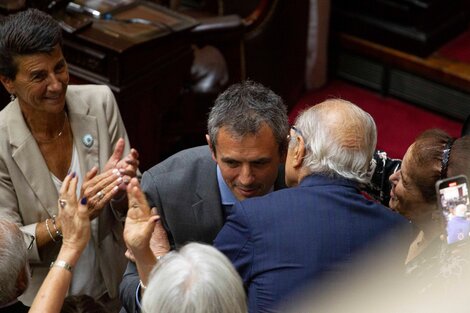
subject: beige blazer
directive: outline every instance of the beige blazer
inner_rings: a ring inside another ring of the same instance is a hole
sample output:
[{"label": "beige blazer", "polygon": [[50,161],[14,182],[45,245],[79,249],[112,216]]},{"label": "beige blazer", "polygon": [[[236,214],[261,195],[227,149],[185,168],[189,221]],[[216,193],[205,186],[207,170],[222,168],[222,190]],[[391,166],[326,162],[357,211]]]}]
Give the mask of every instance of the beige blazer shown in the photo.
[{"label": "beige blazer", "polygon": [[[0,113],[0,219],[7,219],[19,225],[23,232],[34,235],[37,223],[52,217],[57,211],[58,193],[51,178],[48,168],[36,142],[26,124],[16,100],[7,105]],[[114,97],[109,87],[93,85],[68,86],[66,97],[66,105],[73,135],[73,140],[78,152],[80,164],[80,175],[84,176],[93,166],[103,167],[111,155],[118,138],[123,137],[126,142],[125,155],[130,149],[127,134]],[[124,256],[125,248],[123,240],[123,225],[108,205],[99,216],[95,245],[100,268],[110,297],[117,297],[118,286],[125,268],[126,260]],[[32,281],[24,299],[27,303],[38,289],[48,271],[50,263],[54,260],[60,247],[60,243],[39,254],[36,244],[34,243],[29,255],[32,272]],[[87,146],[85,138],[90,138],[94,139]]]}]

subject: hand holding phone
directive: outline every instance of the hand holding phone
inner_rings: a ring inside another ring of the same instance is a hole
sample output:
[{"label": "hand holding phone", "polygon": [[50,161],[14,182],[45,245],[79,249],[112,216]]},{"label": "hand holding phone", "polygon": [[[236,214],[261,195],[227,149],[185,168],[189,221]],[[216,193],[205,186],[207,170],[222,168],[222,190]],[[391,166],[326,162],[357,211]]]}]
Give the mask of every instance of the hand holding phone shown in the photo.
[{"label": "hand holding phone", "polygon": [[447,241],[449,244],[463,240],[470,237],[470,212],[467,177],[463,175],[447,178],[436,182],[436,191],[438,199],[438,204],[446,218],[447,224]]}]

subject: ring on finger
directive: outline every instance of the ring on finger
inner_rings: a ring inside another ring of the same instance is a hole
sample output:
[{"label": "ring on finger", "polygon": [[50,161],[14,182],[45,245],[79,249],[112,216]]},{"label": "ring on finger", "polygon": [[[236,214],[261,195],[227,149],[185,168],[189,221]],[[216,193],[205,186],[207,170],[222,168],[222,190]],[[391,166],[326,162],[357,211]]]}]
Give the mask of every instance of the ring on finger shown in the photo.
[{"label": "ring on finger", "polygon": [[105,195],[103,191],[99,191],[96,195],[97,195],[98,199],[101,200],[104,196]]},{"label": "ring on finger", "polygon": [[59,204],[62,209],[65,208],[66,204],[67,206],[67,201],[62,199],[59,199]]}]

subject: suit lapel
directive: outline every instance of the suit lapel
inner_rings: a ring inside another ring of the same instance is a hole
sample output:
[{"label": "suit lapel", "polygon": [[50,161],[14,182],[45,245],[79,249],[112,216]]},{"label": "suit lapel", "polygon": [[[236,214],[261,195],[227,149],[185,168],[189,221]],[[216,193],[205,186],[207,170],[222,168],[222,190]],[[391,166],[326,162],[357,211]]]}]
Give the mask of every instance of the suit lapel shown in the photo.
[{"label": "suit lapel", "polygon": [[95,116],[88,115],[90,109],[89,104],[83,101],[78,97],[72,97],[68,92],[66,99],[69,117],[74,138],[74,144],[77,149],[79,157],[81,174],[83,178],[87,171],[91,169],[94,166],[100,166],[99,159],[99,144],[97,120]]},{"label": "suit lapel", "polygon": [[43,177],[50,177],[50,172],[38,146],[26,124],[21,112],[19,105],[17,101],[12,106],[7,117],[8,130],[10,137],[10,143],[12,146],[12,156],[26,180],[35,194],[39,202],[50,215],[57,214],[57,201],[58,193],[51,179],[44,181]]},{"label": "suit lapel", "polygon": [[224,216],[219,189],[217,181],[216,165],[214,162],[210,167],[204,168],[206,180],[198,182],[192,207],[197,223],[203,225],[212,225],[218,229],[222,227],[224,223]]},{"label": "suit lapel", "polygon": [[[92,167],[96,166],[101,171],[99,155],[99,135],[97,118],[89,114],[90,112],[90,107],[88,103],[83,101],[72,93],[67,93],[66,102],[69,113],[71,126],[74,137],[73,141],[77,151],[80,162],[80,175],[84,178],[86,174]],[[97,232],[93,232],[93,237],[100,241],[103,239],[112,228],[109,224],[113,221],[113,218],[108,216],[103,216],[104,214],[108,215],[111,211],[106,208],[104,208],[98,219],[98,227]]]}]

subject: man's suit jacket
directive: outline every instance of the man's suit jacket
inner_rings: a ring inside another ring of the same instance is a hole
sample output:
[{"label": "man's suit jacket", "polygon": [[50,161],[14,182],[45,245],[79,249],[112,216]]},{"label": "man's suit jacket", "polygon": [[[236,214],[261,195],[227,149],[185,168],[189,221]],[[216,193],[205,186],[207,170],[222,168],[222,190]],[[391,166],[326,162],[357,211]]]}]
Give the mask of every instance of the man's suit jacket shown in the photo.
[{"label": "man's suit jacket", "polygon": [[[49,170],[36,142],[24,120],[17,99],[5,107],[0,113],[0,219],[6,219],[19,225],[23,232],[35,235],[37,224],[57,214],[58,193],[51,178]],[[125,155],[130,151],[128,138],[113,94],[107,86],[81,85],[79,86],[69,86],[66,95],[66,106],[73,135],[74,144],[78,151],[81,177],[95,165],[102,169],[112,154],[115,144],[121,136],[126,142]],[[100,213],[98,231],[94,234],[97,241],[96,249],[101,271],[110,297],[117,297],[118,287],[127,262],[124,256],[125,249],[122,224],[108,206]],[[35,240],[29,255],[33,274],[30,286],[22,298],[25,303],[29,304],[48,272],[50,263],[56,258],[60,245],[52,245],[39,254]],[[85,143],[84,137],[94,138],[89,146]]]},{"label": "man's suit jacket", "polygon": [[407,221],[398,214],[379,204],[369,201],[362,195],[354,182],[344,179],[334,179],[321,176],[307,176],[299,186],[278,191],[265,196],[246,200],[235,204],[224,226],[214,241],[214,246],[223,252],[233,263],[241,276],[248,291],[249,312],[271,312],[281,302],[285,301],[302,287],[313,282],[327,272],[334,272],[340,268],[337,262],[349,262],[355,251],[369,247],[372,242],[395,227],[408,225]]},{"label": "man's suit jacket", "polygon": [[[151,207],[157,207],[169,236],[170,241],[177,249],[188,242],[201,242],[211,244],[224,224],[225,216],[221,203],[221,198],[217,179],[216,162],[212,159],[210,150],[208,146],[201,146],[181,151],[153,167],[143,174],[141,185]],[[136,311],[135,304],[136,289],[139,283],[138,274],[134,263],[129,264],[120,287],[120,296],[126,311],[130,313]],[[280,165],[278,177],[273,188],[277,189],[285,188],[284,177],[284,167]]]}]

